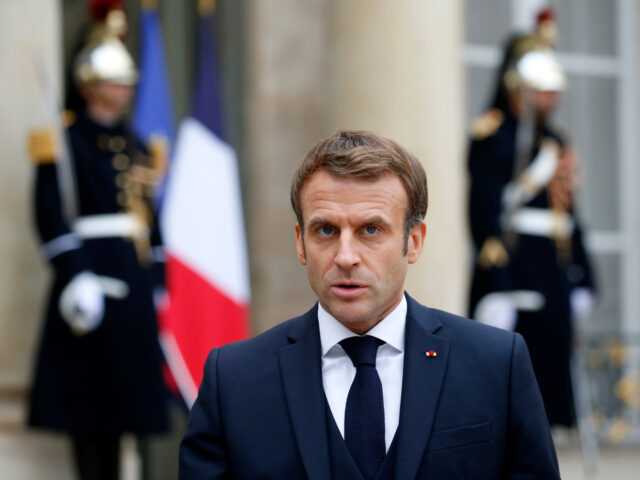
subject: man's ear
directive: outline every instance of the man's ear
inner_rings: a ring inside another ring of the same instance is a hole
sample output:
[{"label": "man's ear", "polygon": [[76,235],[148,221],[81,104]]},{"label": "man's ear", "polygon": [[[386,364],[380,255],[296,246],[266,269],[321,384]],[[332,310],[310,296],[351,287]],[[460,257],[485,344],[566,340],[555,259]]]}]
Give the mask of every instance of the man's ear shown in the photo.
[{"label": "man's ear", "polygon": [[301,230],[298,224],[295,225],[296,239],[296,248],[299,260],[301,264],[306,266],[307,262],[306,261],[306,257],[304,245],[303,235]]},{"label": "man's ear", "polygon": [[408,239],[408,264],[414,264],[418,260],[420,256],[424,246],[424,242],[426,235],[427,228],[425,222],[421,222],[412,228],[409,234]]}]

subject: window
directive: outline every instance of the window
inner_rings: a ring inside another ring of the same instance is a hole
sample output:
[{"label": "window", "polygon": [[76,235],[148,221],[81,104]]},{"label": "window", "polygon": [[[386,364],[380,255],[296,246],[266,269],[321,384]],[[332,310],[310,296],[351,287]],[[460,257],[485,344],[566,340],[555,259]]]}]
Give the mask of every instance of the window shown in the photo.
[{"label": "window", "polygon": [[[463,54],[466,71],[467,116],[468,122],[486,109],[495,81],[496,70],[502,56],[502,46],[511,32],[533,30],[536,12],[550,3],[556,10],[559,32],[558,54],[569,78],[569,87],[554,118],[557,125],[566,127],[582,158],[583,182],[578,201],[580,215],[587,234],[587,245],[591,253],[597,277],[599,296],[595,310],[583,329],[593,349],[607,351],[616,340],[626,345],[626,355],[615,382],[610,382],[608,395],[615,400],[616,382],[625,377],[635,379],[636,402],[640,402],[640,242],[637,183],[640,178],[638,167],[638,134],[640,127],[638,112],[638,58],[635,49],[638,39],[638,3],[633,0],[558,0],[551,2],[532,0],[467,0],[466,5],[466,28],[467,38]],[[624,437],[640,436],[639,409],[618,398],[618,408],[607,408],[603,413],[613,423],[619,415],[636,429]],[[593,380],[595,373],[589,372],[593,388],[603,390]],[[593,392],[592,397],[597,404],[599,394]]]}]

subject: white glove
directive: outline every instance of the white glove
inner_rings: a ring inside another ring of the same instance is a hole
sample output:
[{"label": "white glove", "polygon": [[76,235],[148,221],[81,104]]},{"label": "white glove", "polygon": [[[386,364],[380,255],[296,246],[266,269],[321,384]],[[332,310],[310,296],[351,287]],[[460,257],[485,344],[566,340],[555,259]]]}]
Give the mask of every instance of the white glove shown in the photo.
[{"label": "white glove", "polygon": [[571,291],[570,298],[571,313],[574,320],[580,323],[584,322],[591,313],[594,306],[594,297],[590,289],[585,287],[576,287]]},{"label": "white glove", "polygon": [[105,307],[104,300],[104,293],[97,276],[91,272],[86,271],[78,274],[66,285],[61,294],[58,305],[60,313],[69,326],[72,332],[77,335],[83,335],[97,328],[102,321]]},{"label": "white glove", "polygon": [[476,307],[474,314],[475,319],[481,323],[506,330],[513,331],[517,320],[517,310],[515,305],[511,299],[509,294],[497,293],[492,293],[483,297]]},{"label": "white glove", "polygon": [[539,190],[550,181],[557,168],[559,160],[559,149],[557,143],[551,140],[546,140],[542,145],[537,155],[522,174],[514,181],[509,182],[503,189],[502,200],[503,205],[508,209],[512,209],[527,202],[536,195]]}]

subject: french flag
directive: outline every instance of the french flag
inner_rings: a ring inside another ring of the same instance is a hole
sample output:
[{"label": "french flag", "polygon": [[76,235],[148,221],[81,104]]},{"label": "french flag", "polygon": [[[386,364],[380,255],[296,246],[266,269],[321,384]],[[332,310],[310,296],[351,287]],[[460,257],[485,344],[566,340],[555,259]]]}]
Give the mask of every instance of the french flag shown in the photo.
[{"label": "french flag", "polygon": [[[165,160],[169,160],[175,139],[175,133],[174,112],[171,100],[171,92],[161,27],[156,4],[152,2],[143,2],[141,21],[141,58],[140,65],[141,77],[137,89],[131,123],[135,135],[142,140],[153,149],[156,145],[163,149],[166,156]],[[166,178],[163,176],[155,193],[156,206],[160,211]]]},{"label": "french flag", "polygon": [[169,367],[188,406],[194,403],[202,377],[202,371],[207,355],[212,348],[234,341],[246,338],[250,335],[249,309],[250,295],[249,273],[239,178],[235,152],[224,140],[223,119],[217,71],[213,29],[213,8],[200,10],[199,27],[199,57],[191,114],[180,124],[161,217],[161,222],[167,260],[166,273],[169,301],[161,320],[161,341]]}]

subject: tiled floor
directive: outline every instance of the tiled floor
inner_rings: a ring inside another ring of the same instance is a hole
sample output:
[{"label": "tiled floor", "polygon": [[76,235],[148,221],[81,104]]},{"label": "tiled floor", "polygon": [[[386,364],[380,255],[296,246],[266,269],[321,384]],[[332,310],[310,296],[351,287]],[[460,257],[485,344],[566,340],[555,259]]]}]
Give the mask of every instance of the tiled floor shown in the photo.
[{"label": "tiled floor", "polygon": [[0,432],[0,470],[3,478],[21,480],[41,480],[45,479],[58,480],[68,480],[73,478],[70,460],[70,448],[66,438],[59,435],[34,433],[21,430],[8,429]]},{"label": "tiled floor", "polygon": [[615,449],[609,448],[605,448],[601,449],[599,467],[597,473],[592,476],[586,476],[584,470],[580,451],[572,448],[567,450],[559,449],[558,454],[562,480],[637,480],[640,476],[640,447],[620,447]]}]

